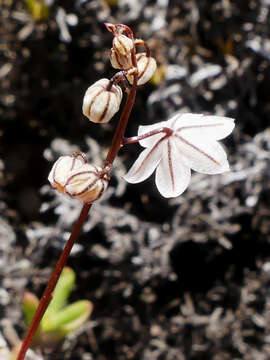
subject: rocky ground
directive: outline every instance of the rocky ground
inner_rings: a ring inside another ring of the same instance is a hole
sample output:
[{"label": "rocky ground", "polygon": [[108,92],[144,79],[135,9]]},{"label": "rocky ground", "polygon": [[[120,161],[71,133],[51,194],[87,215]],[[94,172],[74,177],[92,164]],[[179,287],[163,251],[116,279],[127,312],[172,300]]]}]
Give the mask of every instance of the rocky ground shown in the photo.
[{"label": "rocky ground", "polygon": [[76,200],[60,197],[48,186],[47,176],[53,162],[58,156],[82,149],[94,163],[103,163],[117,120],[103,126],[92,125],[81,113],[82,98],[87,87],[101,77],[111,77],[114,73],[108,61],[111,37],[104,27],[103,22],[124,23],[131,26],[136,36],[146,40],[158,62],[158,75],[148,84],[140,88],[127,132],[129,136],[135,135],[139,124],[148,124],[164,120],[175,111],[219,114],[235,118],[237,126],[233,134],[225,142],[232,171],[220,176],[193,174],[191,185],[183,195],[173,200],[161,199],[152,179],[136,185],[129,185],[121,178],[140,152],[139,145],[130,146],[129,150],[120,152],[109,189],[101,201],[95,205],[68,263],[76,272],[78,281],[70,300],[87,299],[93,301],[94,309],[90,322],[55,348],[45,347],[37,350],[43,359],[102,360],[108,359],[169,360],[266,360],[270,358],[270,185],[270,130],[269,125],[270,95],[269,91],[270,69],[270,2],[266,0],[249,1],[235,0],[154,0],[131,0],[51,1],[46,14],[31,13],[23,1],[2,0],[0,14],[0,312],[0,348],[10,347],[23,335],[25,328],[21,308],[21,298],[26,289],[40,296],[50,273],[58,258],[81,207]]}]

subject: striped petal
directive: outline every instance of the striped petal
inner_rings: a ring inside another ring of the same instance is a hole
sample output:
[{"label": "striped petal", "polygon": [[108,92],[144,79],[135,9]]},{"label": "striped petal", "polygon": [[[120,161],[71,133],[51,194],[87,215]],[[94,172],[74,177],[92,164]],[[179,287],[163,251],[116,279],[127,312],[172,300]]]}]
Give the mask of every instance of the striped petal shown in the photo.
[{"label": "striped petal", "polygon": [[159,163],[161,159],[162,153],[163,140],[158,140],[154,146],[146,149],[141,153],[131,168],[128,172],[124,177],[125,180],[131,183],[138,183],[143,181],[150,176],[151,176],[154,171]]},{"label": "striped petal", "polygon": [[167,198],[179,196],[185,191],[190,181],[191,169],[206,174],[219,174],[229,170],[229,166],[226,153],[221,145],[217,140],[222,139],[230,134],[234,127],[234,119],[218,116],[205,116],[201,114],[182,114],[178,113],[165,122],[147,126],[140,126],[138,134],[140,136],[145,135],[158,129],[164,127],[170,128],[173,132],[171,133],[159,133],[140,140],[140,144],[146,148],[141,154],[124,178],[129,182],[136,183],[143,181],[148,177],[156,170],[156,176],[155,180],[158,189],[163,196]]},{"label": "striped petal", "polygon": [[190,182],[191,173],[190,169],[179,157],[179,152],[176,146],[175,141],[172,136],[170,139],[166,141],[166,145],[163,146],[163,153],[162,158],[157,168],[155,181],[158,189],[162,196],[167,198],[176,197],[180,195],[185,191],[188,186]]},{"label": "striped petal", "polygon": [[201,173],[210,174],[217,174],[222,173],[229,170],[229,166],[226,153],[221,145],[216,141],[211,140],[207,138],[206,139],[201,136],[194,136],[194,134],[187,136],[184,133],[183,136],[176,134],[172,136],[176,139],[175,140],[176,145],[179,152],[179,157],[181,157],[185,164],[194,170]]},{"label": "striped petal", "polygon": [[[163,122],[156,123],[151,125],[139,126],[138,132],[138,136],[140,136],[148,133],[154,130],[158,129],[167,125],[167,121],[163,121]],[[152,146],[160,139],[164,136],[164,133],[159,133],[161,134],[158,134],[151,136],[139,141],[140,145],[144,147],[148,147]]]},{"label": "striped petal", "polygon": [[211,139],[220,140],[228,136],[233,130],[235,125],[234,123],[234,119],[226,117],[218,116],[209,116],[207,115],[187,113],[188,114],[177,114],[168,121],[168,125],[176,132],[182,136],[194,136],[207,137]]}]

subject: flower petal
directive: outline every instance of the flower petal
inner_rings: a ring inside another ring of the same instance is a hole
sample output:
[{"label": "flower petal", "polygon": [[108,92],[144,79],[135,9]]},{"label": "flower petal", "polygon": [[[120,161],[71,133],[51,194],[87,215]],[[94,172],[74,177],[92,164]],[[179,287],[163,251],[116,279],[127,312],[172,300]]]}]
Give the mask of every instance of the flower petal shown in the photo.
[{"label": "flower petal", "polygon": [[159,164],[156,171],[156,177],[155,179],[157,187],[162,196],[168,198],[172,197],[176,197],[182,194],[186,189],[190,182],[191,172],[189,167],[187,167],[185,163],[181,161],[181,158],[173,137],[166,141],[166,146],[163,146],[163,154],[162,159]]},{"label": "flower petal", "polygon": [[160,161],[162,154],[163,140],[160,139],[152,146],[144,150],[140,155],[126,175],[124,177],[125,180],[130,183],[138,183],[143,181],[150,176],[154,171]]},{"label": "flower petal", "polygon": [[[138,136],[140,136],[149,132],[157,129],[166,126],[167,122],[165,121],[161,121],[163,122],[156,123],[151,125],[139,126],[138,132]],[[160,139],[164,136],[164,133],[159,133],[159,134],[151,136],[139,141],[140,145],[144,147],[148,147],[152,146]]]},{"label": "flower petal", "polygon": [[210,174],[217,174],[222,173],[229,170],[229,166],[226,153],[221,145],[216,141],[212,141],[200,135],[188,134],[189,136],[183,133],[183,136],[176,134],[173,137],[175,138],[175,142],[179,152],[179,156],[183,155],[183,162],[192,169],[201,173]]},{"label": "flower petal", "polygon": [[190,136],[194,136],[209,137],[213,139],[218,140],[222,139],[228,136],[233,130],[235,125],[234,123],[234,119],[226,117],[218,116],[209,116],[207,115],[187,113],[188,114],[177,114],[171,118],[168,122],[168,126],[172,128],[175,131],[181,134],[181,136],[186,136],[186,134],[190,134]]}]

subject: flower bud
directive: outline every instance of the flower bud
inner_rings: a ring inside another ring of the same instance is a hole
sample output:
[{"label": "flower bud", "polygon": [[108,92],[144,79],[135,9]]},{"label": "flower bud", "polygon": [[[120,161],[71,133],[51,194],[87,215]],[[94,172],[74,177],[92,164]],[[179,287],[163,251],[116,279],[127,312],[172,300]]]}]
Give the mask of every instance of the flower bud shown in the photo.
[{"label": "flower bud", "polygon": [[[156,70],[156,62],[154,58],[152,57],[148,57],[147,58],[146,53],[140,53],[136,54],[138,73],[138,85],[142,85],[149,81],[155,72]],[[133,84],[133,75],[131,74],[127,74],[126,76],[131,84]]]},{"label": "flower bud", "polygon": [[127,55],[122,55],[118,52],[116,51],[112,48],[111,50],[110,59],[112,67],[116,69],[126,70],[131,68],[132,67],[132,63],[131,56],[130,54],[126,56]]},{"label": "flower bud", "polygon": [[102,194],[108,185],[109,175],[102,173],[102,168],[91,164],[87,163],[70,173],[65,185],[65,189],[66,193],[72,196],[85,203],[91,203],[99,199]]},{"label": "flower bud", "polygon": [[105,123],[109,121],[119,109],[122,98],[122,91],[120,87],[116,85],[113,85],[110,90],[106,90],[111,80],[104,78],[95,83],[87,89],[83,101],[83,105],[82,110],[84,115],[89,118],[90,121],[97,123]]},{"label": "flower bud", "polygon": [[85,162],[82,156],[61,156],[54,164],[52,169],[50,173],[49,174],[48,179],[51,184],[52,187],[62,193],[66,193],[64,187],[69,173],[80,168]]},{"label": "flower bud", "polygon": [[124,35],[118,35],[114,37],[113,42],[113,49],[119,54],[125,56],[127,56],[131,54],[131,50],[134,48],[134,44],[133,40],[128,37]]}]

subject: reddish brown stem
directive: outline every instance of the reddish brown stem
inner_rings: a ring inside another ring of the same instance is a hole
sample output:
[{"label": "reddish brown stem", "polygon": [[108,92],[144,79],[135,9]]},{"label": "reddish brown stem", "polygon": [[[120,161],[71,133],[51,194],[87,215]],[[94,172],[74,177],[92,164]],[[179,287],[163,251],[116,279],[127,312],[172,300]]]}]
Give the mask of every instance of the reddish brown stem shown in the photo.
[{"label": "reddish brown stem", "polygon": [[86,218],[91,207],[91,204],[84,204],[79,217],[74,227],[70,237],[64,248],[62,253],[57,263],[49,281],[45,290],[42,296],[37,309],[33,318],[30,326],[26,334],[19,353],[17,359],[18,360],[23,360],[25,356],[27,350],[30,346],[37,329],[42,318],[52,298],[52,294],[60,276],[63,268],[65,265],[69,256],[74,243],[78,237],[79,233]]},{"label": "reddish brown stem", "polygon": [[151,56],[150,48],[148,46],[142,39],[136,39],[134,42],[135,46],[141,46],[145,48],[146,52],[146,56],[149,57]]},{"label": "reddish brown stem", "polygon": [[[136,71],[133,76],[133,84],[128,96],[125,106],[124,110],[121,115],[119,123],[114,135],[111,146],[107,155],[104,165],[104,167],[112,165],[122,145],[122,142],[126,128],[132,108],[135,100],[137,87],[138,74]],[[137,63],[135,54],[135,50],[133,48],[132,55],[132,62],[134,67],[137,68]]]},{"label": "reddish brown stem", "polygon": [[[29,348],[44,314],[52,298],[52,294],[64,267],[67,261],[73,245],[77,239],[83,224],[88,214],[92,204],[84,204],[79,217],[74,227],[70,237],[54,269],[48,284],[42,296],[38,307],[23,341],[20,351],[17,357],[17,360],[24,360],[26,352]],[[118,126],[115,133],[103,167],[105,169],[111,169],[114,161],[121,147],[124,134],[136,96],[137,82],[138,76],[137,72],[134,72],[133,79],[133,85],[128,95],[126,103],[120,118]],[[135,55],[135,50],[134,48],[131,55],[133,67],[137,68],[136,56]],[[130,32],[129,37],[134,38],[131,30],[127,27]]]},{"label": "reddish brown stem", "polygon": [[117,85],[120,81],[124,87],[129,90],[131,87],[131,86],[127,80],[128,79],[124,76],[128,73],[128,70],[122,70],[115,74],[110,80],[109,84],[107,86],[106,90],[109,91],[111,90],[113,85]]},{"label": "reddish brown stem", "polygon": [[165,136],[170,136],[173,132],[173,130],[169,128],[165,127],[161,127],[161,128],[156,129],[149,132],[141,135],[128,138],[123,138],[122,143],[122,145],[130,144],[138,142],[144,139],[161,133],[165,133],[167,135]]}]

